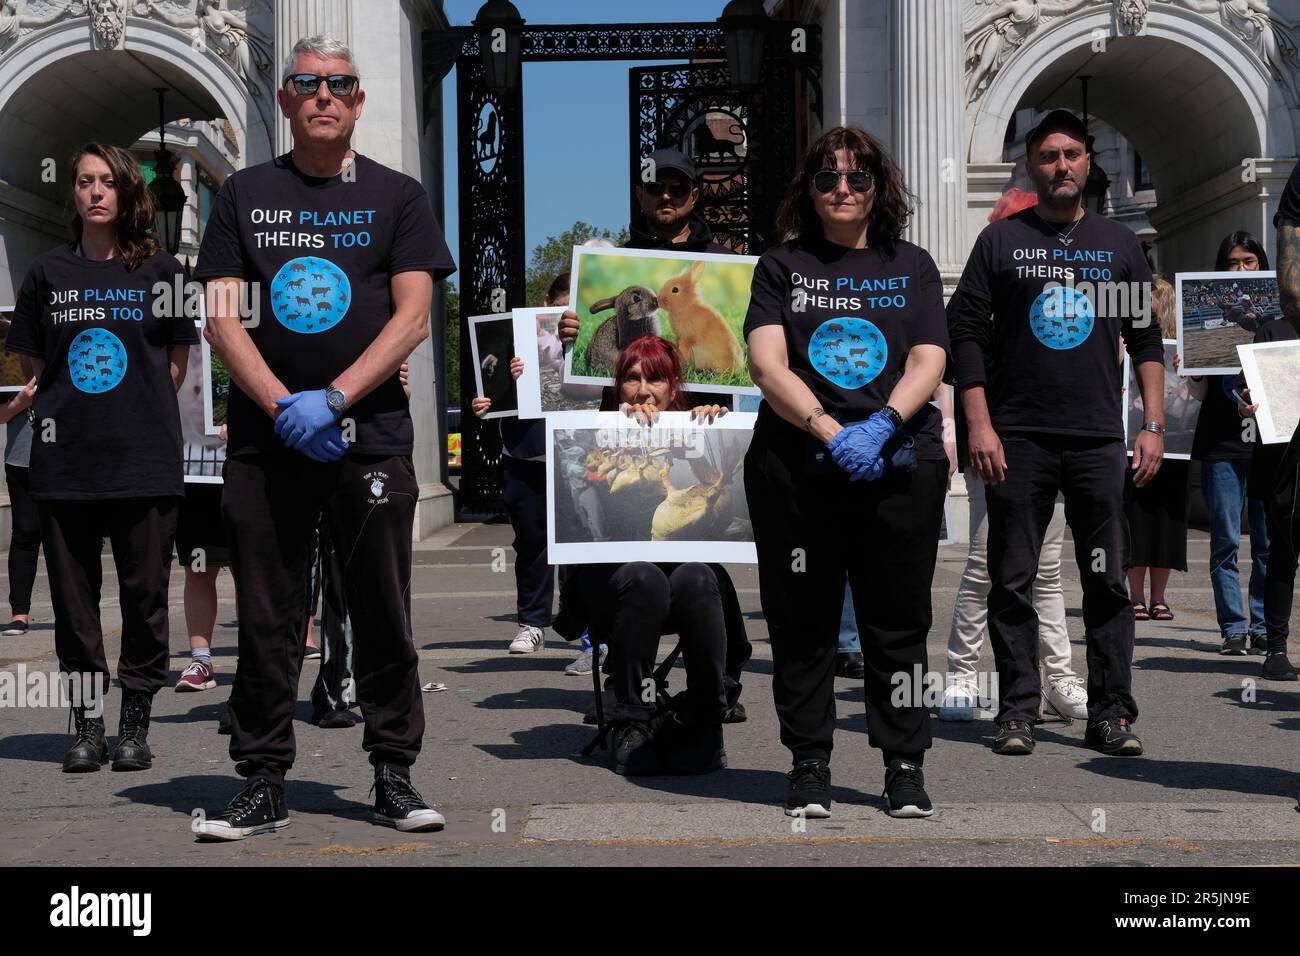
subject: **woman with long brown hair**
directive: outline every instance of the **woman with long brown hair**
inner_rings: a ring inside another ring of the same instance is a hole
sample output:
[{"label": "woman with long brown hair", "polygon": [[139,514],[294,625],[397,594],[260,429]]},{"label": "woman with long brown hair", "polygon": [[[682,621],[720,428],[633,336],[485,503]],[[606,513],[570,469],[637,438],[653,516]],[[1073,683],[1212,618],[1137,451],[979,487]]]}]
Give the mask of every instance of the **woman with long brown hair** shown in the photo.
[{"label": "woman with long brown hair", "polygon": [[834,684],[838,630],[848,577],[861,637],[869,743],[884,752],[886,806],[892,816],[929,816],[933,809],[923,786],[922,759],[932,740],[920,684],[927,668],[925,640],[931,625],[931,588],[948,470],[939,411],[929,401],[945,372],[949,343],[940,276],[928,252],[900,238],[913,206],[899,169],[882,145],[859,128],[833,128],[811,146],[788,191],[776,225],[788,241],[765,252],[756,266],[745,329],[752,375],[764,398],[746,461],[746,488],[758,554],[761,600],[773,649],[774,693],[783,742],[794,756],[785,813],[805,817],[830,816],[830,757],[835,719]]},{"label": "woman with long brown hair", "polygon": [[176,394],[185,373],[189,346],[198,341],[197,330],[175,294],[181,264],[158,247],[151,234],[154,208],[135,159],[124,149],[92,142],[79,149],[72,160],[73,240],[35,259],[19,293],[7,346],[38,381],[32,404],[36,434],[31,453],[30,491],[37,503],[54,608],[56,649],[62,672],[70,676],[76,739],[62,761],[64,772],[96,771],[109,759],[102,709],[110,677],[99,616],[102,537],[110,539],[118,580],[123,632],[118,674],[123,693],[117,745],[112,754],[113,770],[144,770],[153,763],[147,740],[152,698],[168,677],[168,584],[178,508],[183,492],[180,422]]}]

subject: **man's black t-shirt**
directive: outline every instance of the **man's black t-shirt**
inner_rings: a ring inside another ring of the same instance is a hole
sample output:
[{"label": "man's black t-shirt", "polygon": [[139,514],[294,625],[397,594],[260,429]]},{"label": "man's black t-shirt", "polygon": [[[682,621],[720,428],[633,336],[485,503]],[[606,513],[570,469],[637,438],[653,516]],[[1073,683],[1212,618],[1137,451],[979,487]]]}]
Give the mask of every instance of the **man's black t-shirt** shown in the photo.
[{"label": "man's black t-shirt", "polygon": [[[954,296],[952,338],[959,388],[985,384],[992,423],[997,432],[1027,431],[1124,439],[1121,409],[1122,371],[1118,350],[1121,333],[1134,364],[1150,360],[1163,364],[1163,348],[1157,315],[1140,318],[1140,308],[1149,301],[1151,271],[1133,231],[1096,214],[1085,213],[1063,244],[1057,237],[1072,228],[1045,221],[1031,208],[987,226],[977,239]],[[1117,294],[1099,294],[1099,283],[1124,283],[1104,288]]]},{"label": "man's black t-shirt", "polygon": [[1300,161],[1298,161],[1291,174],[1285,187],[1272,223],[1276,229],[1280,227],[1283,221],[1289,222],[1292,226],[1300,226]]},{"label": "man's black t-shirt", "polygon": [[[928,252],[906,241],[899,241],[891,253],[877,248],[852,249],[827,242],[805,245],[793,241],[767,250],[756,265],[744,330],[746,336],[762,325],[784,326],[790,368],[810,389],[826,412],[842,423],[863,420],[886,405],[891,392],[904,373],[909,349],[926,343],[950,350],[940,274]],[[915,435],[918,458],[944,460],[941,413],[928,402],[905,426]]]},{"label": "man's black t-shirt", "polygon": [[[258,324],[247,330],[269,368],[291,392],[324,388],[352,364],[378,336],[394,312],[389,280],[403,271],[430,271],[437,282],[456,269],[420,183],[360,155],[342,175],[326,178],[309,177],[297,169],[289,153],[273,161],[236,172],[221,186],[203,237],[196,273],[198,280],[233,276],[258,285],[260,305]],[[399,455],[412,453],[413,431],[407,398],[395,373],[345,412],[357,424],[352,449],[359,454]],[[229,456],[282,451],[285,445],[273,432],[274,421],[232,382],[228,411]]]},{"label": "man's black t-shirt", "polygon": [[[104,261],[85,260],[68,244],[40,256],[30,268],[18,296],[7,345],[9,351],[43,360],[44,366],[32,406],[36,422],[30,468],[32,497],[53,500],[170,496],[184,495],[179,411],[169,363],[169,348],[198,342],[194,320],[177,307],[175,279],[183,270],[176,258],[161,251],[128,271],[120,258]],[[167,292],[154,295],[159,282]]]}]

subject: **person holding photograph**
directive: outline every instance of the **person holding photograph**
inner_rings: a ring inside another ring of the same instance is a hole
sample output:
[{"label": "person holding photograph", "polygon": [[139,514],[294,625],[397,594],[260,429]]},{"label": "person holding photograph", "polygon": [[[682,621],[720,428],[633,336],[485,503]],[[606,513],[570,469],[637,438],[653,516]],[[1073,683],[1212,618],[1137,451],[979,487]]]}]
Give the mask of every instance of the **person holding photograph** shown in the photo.
[{"label": "person holding photograph", "polygon": [[933,814],[921,767],[932,736],[920,686],[898,694],[894,675],[927,671],[926,639],[931,626],[931,590],[949,469],[939,409],[930,403],[948,363],[948,340],[940,275],[928,252],[900,238],[914,206],[897,164],[880,143],[861,129],[836,127],[810,146],[781,206],[776,229],[787,240],[764,253],[755,269],[745,329],[752,375],[764,398],[744,466],[759,567],[760,596],[773,651],[773,688],[782,742],[793,755],[784,812],[792,816],[827,817],[831,813],[830,760],[835,719],[834,680],[846,577],[853,597],[864,663],[868,741],[883,754],[887,811],[893,817],[924,817]]},{"label": "person holding photograph", "polygon": [[[545,419],[499,418],[502,447],[501,472],[502,496],[514,535],[517,618],[517,633],[508,646],[509,654],[528,654],[543,649],[546,629],[552,624],[555,573],[548,562],[546,526],[546,478]],[[569,274],[565,272],[555,277],[543,299],[543,307],[568,306]],[[477,396],[470,402],[474,414],[481,418],[493,408],[491,397]],[[585,654],[569,665],[566,673],[589,673],[590,656]],[[523,358],[511,357],[508,371],[517,381],[523,369]]]},{"label": "person holding photograph", "polygon": [[[1132,230],[1083,208],[1083,187],[1089,172],[1084,123],[1067,110],[1053,110],[1029,133],[1027,169],[1039,198],[1037,205],[988,226],[978,236],[956,291],[952,315],[953,349],[974,467],[985,482],[988,511],[989,631],[998,666],[1001,699],[993,753],[1025,756],[1034,750],[1033,724],[1039,712],[1038,621],[1031,594],[1045,535],[1058,494],[1063,494],[1081,579],[1088,669],[1086,744],[1106,755],[1139,756],[1143,746],[1131,728],[1139,713],[1131,685],[1134,621],[1123,569],[1126,532],[1123,501],[1126,465],[1139,489],[1157,475],[1163,455],[1164,352],[1159,328],[1147,311],[1099,315],[1092,299],[1070,283],[1089,262],[1106,283],[1151,284],[1150,267]],[[1121,335],[1135,367],[1146,413],[1128,466],[1122,414],[1123,365],[1116,358]]]},{"label": "person holding photograph", "polygon": [[[1126,564],[1130,597],[1136,621],[1173,621],[1174,614],[1167,601],[1166,589],[1172,570],[1187,572],[1188,489],[1189,469],[1186,461],[1166,459],[1157,475],[1143,487],[1136,487],[1131,470],[1126,470],[1125,511],[1130,533]],[[1153,282],[1151,306],[1164,339],[1175,339],[1177,334],[1176,291],[1166,279],[1156,276]],[[1129,413],[1142,415],[1141,396],[1130,396],[1136,408]],[[1150,604],[1146,601],[1145,581],[1150,576]],[[1175,354],[1175,369],[1180,361]]]},{"label": "person holding photograph", "polygon": [[[734,250],[714,242],[711,227],[694,208],[700,197],[699,176],[692,161],[678,149],[655,150],[648,158],[656,178],[648,181],[638,180],[633,184],[633,195],[640,209],[629,226],[630,237],[624,248],[734,254]],[[559,323],[559,338],[567,349],[577,339],[580,320],[575,310],[565,309]],[[586,245],[599,245],[594,240]]]},{"label": "person holding photograph", "polygon": [[[724,568],[719,564],[637,562],[575,566],[564,586],[574,628],[587,625],[593,645],[606,644],[615,702],[608,750],[611,769],[623,775],[702,774],[727,766],[722,726],[730,708],[728,675],[737,676],[750,651],[734,588]],[[619,410],[642,425],[653,425],[662,411],[692,411],[692,421],[705,428],[728,410],[717,404],[691,406],[688,392],[683,389],[681,359],[674,345],[658,336],[646,336],[633,340],[619,355],[614,382],[601,411]],[[681,638],[687,677],[686,692],[673,698],[669,711],[658,711],[654,694],[648,694],[661,636],[676,632]]]},{"label": "person holding photograph", "polygon": [[[246,783],[224,810],[194,826],[199,840],[237,840],[289,826],[283,783],[296,758],[293,718],[307,615],[315,530],[323,517],[342,562],[343,587],[354,636],[356,695],[366,725],[361,742],[375,775],[373,821],[406,832],[443,829],[445,819],[425,802],[410,776],[422,746],[425,723],[410,615],[413,525],[419,488],[412,458],[414,427],[398,368],[427,336],[434,285],[456,269],[422,184],[353,150],[351,140],[366,103],[352,51],[336,38],[318,36],[297,40],[284,61],[277,101],[291,135],[292,149],[271,161],[239,170],[226,180],[213,203],[195,276],[206,283],[206,337],[231,376],[222,504],[239,615],[239,660],[230,700],[232,758]],[[238,304],[253,295],[259,321],[244,322]]]},{"label": "person holding photograph", "polygon": [[28,633],[31,596],[36,577],[40,545],[40,522],[38,510],[30,491],[29,473],[32,431],[29,412],[38,382],[33,377],[0,408],[0,423],[5,424],[7,431],[5,458],[6,487],[10,500],[11,534],[8,558],[10,621],[0,633],[6,636],[20,636]]},{"label": "person holding photograph", "polygon": [[[23,358],[24,371],[37,377],[33,409],[36,432],[30,451],[30,491],[37,504],[55,617],[55,645],[61,671],[80,684],[81,695],[74,695],[75,738],[63,761],[63,772],[96,772],[108,758],[102,702],[110,681],[100,617],[102,538],[110,539],[118,577],[122,630],[118,677],[123,691],[119,729],[111,766],[118,771],[148,770],[154,758],[147,742],[153,698],[168,678],[168,588],[178,510],[184,494],[180,413],[176,398],[198,330],[169,292],[183,267],[153,239],[154,207],[134,156],[120,148],[92,142],[78,150],[72,162],[73,241],[37,258],[28,272],[18,298],[6,347]],[[161,302],[153,289],[159,284],[168,291]]]},{"label": "person holding photograph", "polygon": [[[1221,640],[1220,654],[1231,656],[1266,655],[1267,642],[1264,607],[1269,541],[1264,502],[1247,496],[1247,478],[1257,438],[1255,424],[1240,413],[1242,383],[1239,375],[1227,376],[1191,376],[1189,386],[1194,397],[1202,401],[1194,435],[1191,457],[1201,463],[1201,489],[1207,506],[1211,546],[1209,570]],[[1215,258],[1214,271],[1250,272],[1269,269],[1268,257],[1261,243],[1248,232],[1235,231],[1222,240]],[[1238,563],[1243,503],[1246,511],[1250,535],[1251,563],[1247,602],[1243,606]]]}]

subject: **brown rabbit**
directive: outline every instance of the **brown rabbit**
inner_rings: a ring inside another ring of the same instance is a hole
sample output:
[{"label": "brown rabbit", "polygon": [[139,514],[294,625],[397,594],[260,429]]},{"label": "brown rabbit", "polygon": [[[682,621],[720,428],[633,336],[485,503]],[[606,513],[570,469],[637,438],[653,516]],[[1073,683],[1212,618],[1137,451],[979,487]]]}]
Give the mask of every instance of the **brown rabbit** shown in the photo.
[{"label": "brown rabbit", "polygon": [[685,273],[670,278],[662,286],[658,298],[660,308],[666,313],[684,364],[720,373],[735,373],[743,369],[745,359],[740,343],[719,312],[700,298],[696,286],[707,263],[700,261],[693,263]]}]

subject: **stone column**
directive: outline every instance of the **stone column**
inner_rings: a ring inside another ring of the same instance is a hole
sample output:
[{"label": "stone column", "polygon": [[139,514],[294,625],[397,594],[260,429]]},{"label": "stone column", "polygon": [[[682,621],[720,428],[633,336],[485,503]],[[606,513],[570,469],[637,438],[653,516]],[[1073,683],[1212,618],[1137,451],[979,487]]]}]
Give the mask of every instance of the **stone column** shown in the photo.
[{"label": "stone column", "polygon": [[[894,99],[892,113],[892,148],[907,185],[919,200],[904,237],[930,252],[941,274],[946,292],[950,294],[961,274],[969,248],[966,238],[967,201],[965,104],[962,80],[963,56],[961,0],[897,0],[893,20]],[[968,540],[969,503],[962,475],[954,475],[949,497],[949,537],[957,543]],[[945,420],[945,430],[954,426]]]},{"label": "stone column", "polygon": [[919,204],[904,237],[929,251],[941,271],[946,289],[951,290],[961,273],[968,249],[965,235],[966,201],[966,126],[962,77],[963,46],[961,0],[898,0],[894,14],[894,63],[896,79],[893,118],[893,149],[909,188],[918,196]]},{"label": "stone column", "polygon": [[[351,45],[352,30],[349,0],[275,0],[275,57],[272,67],[274,88],[279,89],[284,60],[298,39],[319,34],[327,34]],[[277,104],[274,108],[275,136],[275,154],[280,155],[288,151],[292,145],[288,121],[283,118]]]}]

